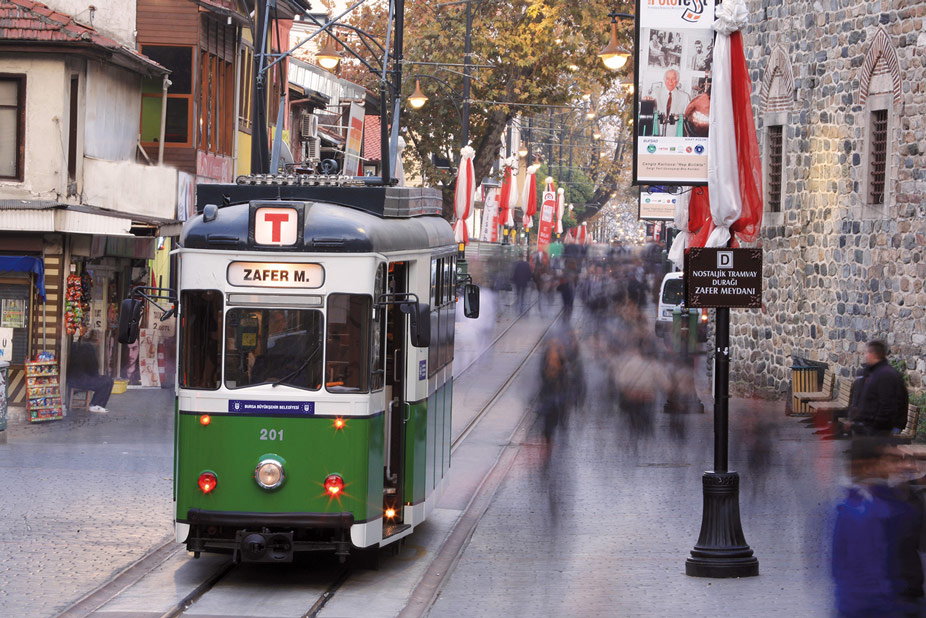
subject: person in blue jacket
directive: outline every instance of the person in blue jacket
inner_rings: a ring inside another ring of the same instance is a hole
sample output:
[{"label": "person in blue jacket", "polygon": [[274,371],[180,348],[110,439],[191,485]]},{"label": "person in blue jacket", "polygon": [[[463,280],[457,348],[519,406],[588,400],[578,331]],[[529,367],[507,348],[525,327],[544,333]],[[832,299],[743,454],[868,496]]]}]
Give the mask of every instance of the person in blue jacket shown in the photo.
[{"label": "person in blue jacket", "polygon": [[833,538],[832,569],[835,584],[836,608],[839,616],[850,618],[865,618],[878,616],[905,617],[924,617],[923,588],[923,568],[919,557],[920,537],[924,516],[922,503],[901,487],[904,453],[884,438],[865,437],[855,439],[850,448],[850,472],[854,483],[848,488],[846,497],[838,504]]}]

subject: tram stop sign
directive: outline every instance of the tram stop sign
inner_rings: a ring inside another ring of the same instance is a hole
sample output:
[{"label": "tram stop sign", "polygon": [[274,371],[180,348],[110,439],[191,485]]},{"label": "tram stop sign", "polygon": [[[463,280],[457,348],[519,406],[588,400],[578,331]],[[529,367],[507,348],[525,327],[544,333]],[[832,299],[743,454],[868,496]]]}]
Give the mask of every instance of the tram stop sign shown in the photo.
[{"label": "tram stop sign", "polygon": [[762,249],[692,248],[686,252],[684,264],[685,300],[686,306],[690,308],[761,308],[762,282]]}]

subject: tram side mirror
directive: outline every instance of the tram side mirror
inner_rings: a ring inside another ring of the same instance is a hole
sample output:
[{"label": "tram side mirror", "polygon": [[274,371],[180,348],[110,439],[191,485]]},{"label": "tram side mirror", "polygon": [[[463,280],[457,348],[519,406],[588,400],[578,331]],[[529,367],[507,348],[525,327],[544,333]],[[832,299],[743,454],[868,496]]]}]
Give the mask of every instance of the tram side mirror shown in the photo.
[{"label": "tram side mirror", "polygon": [[480,301],[480,290],[478,286],[474,284],[466,284],[463,289],[464,311],[465,317],[474,319],[479,317]]},{"label": "tram side mirror", "polygon": [[410,337],[412,345],[419,348],[426,348],[430,346],[431,335],[430,318],[430,309],[429,304],[420,302],[416,303],[410,302],[400,304],[400,308],[403,312],[408,314],[410,319]]},{"label": "tram side mirror", "polygon": [[143,300],[129,298],[122,301],[119,318],[118,334],[117,337],[119,343],[124,344],[129,344],[133,343],[138,339],[139,333],[139,328],[143,306]]}]

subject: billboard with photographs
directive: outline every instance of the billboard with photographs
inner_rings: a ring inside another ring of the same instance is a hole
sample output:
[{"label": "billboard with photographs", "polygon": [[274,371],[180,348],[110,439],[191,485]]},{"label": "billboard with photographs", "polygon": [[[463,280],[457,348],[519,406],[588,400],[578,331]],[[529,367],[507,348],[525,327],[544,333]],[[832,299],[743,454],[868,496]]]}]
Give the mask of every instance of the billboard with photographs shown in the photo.
[{"label": "billboard with photographs", "polygon": [[711,69],[714,37],[713,30],[715,0],[637,0],[635,80],[634,161],[634,184],[671,184],[702,185],[707,183],[708,132],[710,107]]},{"label": "billboard with photographs", "polygon": [[687,200],[687,187],[666,185],[660,186],[644,186],[640,188],[639,197],[638,219],[647,221],[674,220],[675,206],[681,200]]}]

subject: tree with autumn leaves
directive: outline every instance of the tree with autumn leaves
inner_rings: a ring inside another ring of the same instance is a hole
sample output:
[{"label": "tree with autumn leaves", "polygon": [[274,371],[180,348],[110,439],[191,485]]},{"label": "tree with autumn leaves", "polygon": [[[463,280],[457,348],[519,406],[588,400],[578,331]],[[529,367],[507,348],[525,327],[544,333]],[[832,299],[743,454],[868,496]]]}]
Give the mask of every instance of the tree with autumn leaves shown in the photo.
[{"label": "tree with autumn leaves", "polygon": [[[472,65],[482,65],[471,70],[470,144],[475,150],[474,166],[476,179],[488,177],[499,155],[508,124],[517,117],[540,120],[555,112],[570,128],[573,167],[583,168],[596,187],[586,210],[590,215],[616,189],[629,147],[612,141],[595,143],[584,123],[588,92],[600,116],[629,115],[629,106],[618,81],[630,71],[612,72],[605,68],[596,54],[609,38],[609,11],[616,5],[602,0],[472,0]],[[462,70],[465,28],[464,5],[441,6],[433,0],[406,0],[404,39],[403,98],[411,94],[417,78],[430,100],[418,111],[403,103],[401,122],[406,142],[406,174],[420,175],[426,184],[443,188],[447,206],[452,202],[454,173],[432,165],[432,154],[457,164],[459,157],[463,83]],[[369,2],[353,12],[347,22],[384,42],[388,7],[387,2]],[[378,79],[360,64],[344,63],[340,75],[378,92]],[[548,140],[556,149],[567,134],[553,127],[532,141],[543,154]],[[629,50],[632,46],[632,22],[619,25],[619,33]]]}]

